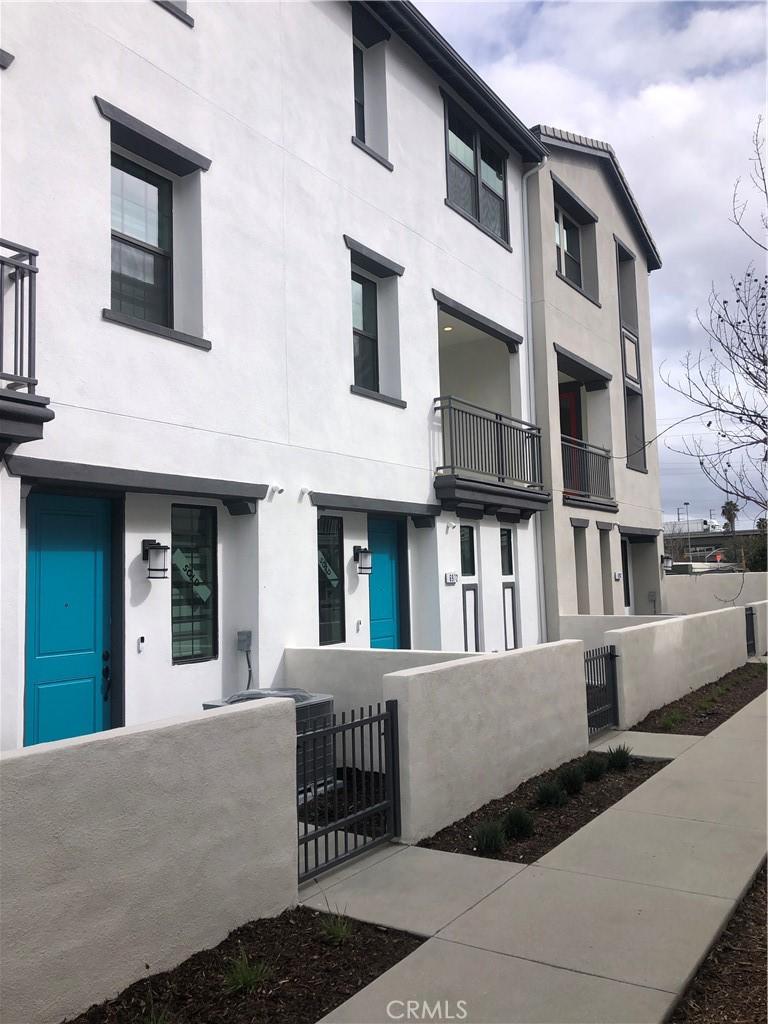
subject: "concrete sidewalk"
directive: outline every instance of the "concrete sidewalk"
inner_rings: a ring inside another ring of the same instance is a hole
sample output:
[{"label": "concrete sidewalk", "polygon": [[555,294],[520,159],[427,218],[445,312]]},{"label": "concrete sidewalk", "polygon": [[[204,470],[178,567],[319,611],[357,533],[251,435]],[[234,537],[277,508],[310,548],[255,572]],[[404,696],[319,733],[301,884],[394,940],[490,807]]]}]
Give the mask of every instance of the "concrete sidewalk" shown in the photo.
[{"label": "concrete sidewalk", "polygon": [[[328,905],[354,917],[429,935],[428,942],[323,1019],[338,1024],[389,1024],[392,1020],[464,1019],[470,1024],[651,1024],[662,1021],[688,983],[762,863],[766,846],[766,697],[762,695],[707,737],[699,738],[669,765],[533,865],[518,865],[412,848],[389,847],[323,881],[323,893],[304,891],[305,902],[322,910]],[[429,1017],[439,1002],[442,1018]]]}]

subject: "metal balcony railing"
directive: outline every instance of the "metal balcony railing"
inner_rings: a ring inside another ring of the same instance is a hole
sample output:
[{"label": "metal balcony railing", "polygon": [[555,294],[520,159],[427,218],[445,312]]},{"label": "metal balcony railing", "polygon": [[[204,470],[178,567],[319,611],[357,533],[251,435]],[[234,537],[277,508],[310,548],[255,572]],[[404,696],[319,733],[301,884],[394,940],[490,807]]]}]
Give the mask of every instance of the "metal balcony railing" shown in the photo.
[{"label": "metal balcony railing", "polygon": [[0,387],[26,391],[34,395],[37,382],[35,375],[36,288],[37,265],[36,260],[39,253],[35,250],[0,238]]},{"label": "metal balcony railing", "polygon": [[564,492],[586,498],[612,500],[612,493],[610,463],[610,450],[590,444],[578,439],[564,436],[561,439]]},{"label": "metal balcony railing", "polygon": [[452,396],[446,396],[435,399],[434,409],[441,414],[443,451],[443,464],[436,468],[436,474],[469,475],[511,486],[542,488],[541,432],[538,426],[472,404]]}]

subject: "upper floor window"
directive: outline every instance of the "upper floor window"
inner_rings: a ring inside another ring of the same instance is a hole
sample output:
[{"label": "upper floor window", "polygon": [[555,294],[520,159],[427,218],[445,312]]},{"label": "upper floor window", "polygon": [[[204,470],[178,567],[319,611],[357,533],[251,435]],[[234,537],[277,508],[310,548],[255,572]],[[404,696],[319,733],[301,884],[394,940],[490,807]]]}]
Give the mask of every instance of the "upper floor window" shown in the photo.
[{"label": "upper floor window", "polygon": [[354,360],[354,381],[356,386],[375,392],[379,392],[378,323],[377,283],[373,280],[353,271],[351,276],[352,296]]},{"label": "upper floor window", "polygon": [[469,118],[454,104],[446,103],[447,163],[447,203],[479,224],[484,230],[503,241],[508,242],[506,191],[506,160],[504,152]]},{"label": "upper floor window", "polygon": [[557,258],[557,271],[581,289],[582,286],[581,247],[579,227],[559,206],[555,205],[555,238]]},{"label": "upper floor window", "polygon": [[112,310],[164,327],[173,327],[172,286],[172,186],[171,181],[113,152],[111,169],[112,289]]},{"label": "upper floor window", "polygon": [[388,134],[386,68],[386,52],[389,33],[380,21],[359,3],[352,3],[353,60],[354,130],[352,141],[391,171],[392,166],[388,160]]},{"label": "upper floor window", "polygon": [[365,143],[365,92],[364,69],[364,49],[356,42],[353,48],[354,76],[354,99],[355,121],[355,135],[358,140]]}]

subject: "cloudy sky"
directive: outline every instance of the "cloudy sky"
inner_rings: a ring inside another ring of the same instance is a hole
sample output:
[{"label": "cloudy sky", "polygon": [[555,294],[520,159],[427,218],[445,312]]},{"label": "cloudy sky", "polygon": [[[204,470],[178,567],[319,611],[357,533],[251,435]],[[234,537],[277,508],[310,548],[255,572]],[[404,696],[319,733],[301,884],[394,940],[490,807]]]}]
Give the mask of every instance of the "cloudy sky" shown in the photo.
[{"label": "cloudy sky", "polygon": [[[659,380],[659,369],[674,369],[688,348],[697,352],[702,342],[695,309],[705,309],[711,282],[727,284],[730,272],[741,276],[754,251],[729,220],[731,195],[735,179],[748,174],[752,132],[765,100],[766,18],[763,3],[615,2],[540,2],[536,3],[418,2],[423,12],[528,126],[543,122],[612,143],[661,252],[664,266],[650,277],[659,431],[692,411]],[[675,518],[675,509],[688,499],[691,517],[708,517],[710,507],[718,514],[724,497],[707,483],[695,461],[668,450],[683,434],[705,430],[696,420],[671,429],[658,443],[662,469],[662,504],[666,518]]]}]

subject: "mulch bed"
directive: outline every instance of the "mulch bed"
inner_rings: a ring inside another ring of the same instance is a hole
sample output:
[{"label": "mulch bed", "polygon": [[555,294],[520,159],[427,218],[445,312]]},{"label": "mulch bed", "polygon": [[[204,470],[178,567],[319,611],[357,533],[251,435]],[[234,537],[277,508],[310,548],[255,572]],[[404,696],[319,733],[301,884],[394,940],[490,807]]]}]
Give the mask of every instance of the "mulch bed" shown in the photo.
[{"label": "mulch bed", "polygon": [[730,672],[715,682],[706,685],[681,698],[650,713],[644,720],[632,727],[634,731],[704,736],[708,734],[766,690],[766,666],[758,663],[749,663]]},{"label": "mulch bed", "polygon": [[[566,805],[559,807],[543,807],[536,805],[537,789],[542,782],[555,780],[560,770],[571,765],[582,765],[586,757],[581,757],[528,780],[504,797],[491,801],[467,816],[419,843],[422,847],[460,854],[477,855],[474,843],[474,829],[483,822],[500,818],[511,806],[528,808],[534,816],[534,834],[528,839],[509,840],[504,847],[493,859],[529,863],[533,863],[664,767],[668,762],[631,758],[629,766],[624,771],[610,771],[598,780],[585,782],[581,793],[569,796]],[[606,757],[599,753],[585,756]]]},{"label": "mulch bed", "polygon": [[[338,945],[328,940],[321,927],[330,916],[301,906],[273,918],[254,921],[232,932],[218,947],[197,953],[171,971],[151,976],[130,986],[114,1000],[92,1007],[75,1019],[74,1024],[256,1024],[313,1024],[414,950],[425,940],[410,934],[356,921],[350,922],[352,934]],[[226,977],[231,961],[245,951],[251,964],[263,959],[272,967],[270,978],[251,992],[227,994]]]},{"label": "mulch bed", "polygon": [[737,909],[728,926],[693,979],[671,1019],[674,1024],[765,1024],[768,1009],[766,997],[766,974],[768,967],[766,952],[766,870],[764,866],[752,886]]}]

